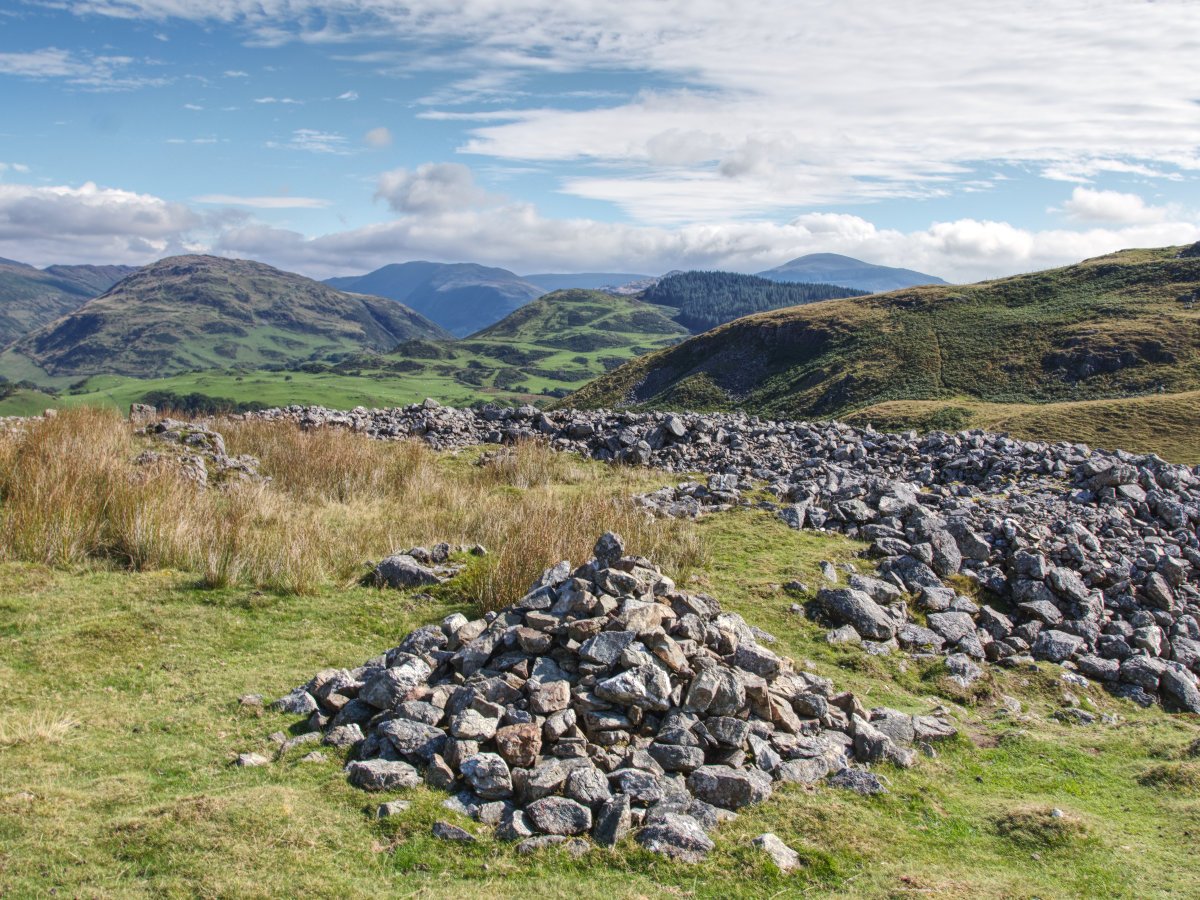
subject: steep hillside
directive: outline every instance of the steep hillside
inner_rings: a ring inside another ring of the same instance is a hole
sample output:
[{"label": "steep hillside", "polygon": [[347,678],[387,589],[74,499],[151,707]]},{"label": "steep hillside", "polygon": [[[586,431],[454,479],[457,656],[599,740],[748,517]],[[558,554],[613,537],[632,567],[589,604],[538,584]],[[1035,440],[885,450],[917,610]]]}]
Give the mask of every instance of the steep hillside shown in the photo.
[{"label": "steep hillside", "polygon": [[884,292],[919,285],[947,283],[941,278],[907,269],[881,266],[837,254],[823,253],[802,256],[775,268],[758,273],[762,277],[776,281],[822,283],[855,288],[865,292]]},{"label": "steep hillside", "polygon": [[0,372],[14,371],[23,378],[21,358],[51,376],[74,376],[104,373],[149,377],[215,367],[276,365],[373,349],[384,351],[409,338],[447,338],[446,332],[403,305],[386,299],[347,294],[303,277],[254,262],[205,256],[178,256],[145,267],[75,311],[18,341],[0,363]]},{"label": "steep hillside", "polygon": [[1200,259],[1181,256],[1181,248],[1124,251],[1064,268],[966,286],[927,286],[849,300],[836,300],[744,318],[613,371],[575,395],[571,401],[587,407],[625,403],[659,406],[743,409],[798,418],[840,416],[883,401],[967,398],[1000,403],[1071,401],[1183,392],[1200,388]]},{"label": "steep hillside", "polygon": [[691,271],[669,274],[640,294],[644,302],[675,309],[674,319],[693,333],[699,333],[741,317],[768,310],[826,300],[863,295],[863,291],[827,284],[781,283],[750,275],[717,271]]},{"label": "steep hillside", "polygon": [[365,275],[329,279],[326,283],[341,290],[386,297],[403,303],[459,337],[466,335],[492,324],[545,292],[539,287],[524,281],[508,270],[471,264],[447,264],[416,261],[389,265]]},{"label": "steep hillside", "polygon": [[40,270],[22,263],[0,259],[0,348],[76,309],[88,300],[106,291],[115,283],[135,271],[135,267],[121,266],[53,266]]}]

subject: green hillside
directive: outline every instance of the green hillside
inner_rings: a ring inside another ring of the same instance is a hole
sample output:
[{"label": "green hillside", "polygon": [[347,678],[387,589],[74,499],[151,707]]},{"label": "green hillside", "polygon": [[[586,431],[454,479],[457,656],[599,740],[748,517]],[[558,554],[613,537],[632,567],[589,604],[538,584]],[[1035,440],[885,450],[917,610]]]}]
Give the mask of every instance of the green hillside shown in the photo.
[{"label": "green hillside", "polygon": [[[50,406],[109,405],[124,409],[131,403],[173,395],[177,407],[202,411],[210,398],[229,408],[256,402],[270,406],[304,403],[342,408],[406,405],[431,396],[445,403],[464,406],[480,401],[523,403],[562,396],[640,354],[662,348],[688,335],[660,309],[629,297],[617,297],[593,291],[558,291],[523,307],[499,323],[462,341],[409,340],[398,344],[391,353],[357,353],[336,361],[313,361],[274,369],[222,367],[145,379],[104,373],[63,386],[58,398],[20,392],[8,399],[0,398],[0,415],[24,414]],[[28,364],[23,368],[14,365],[10,379],[40,382]]]},{"label": "green hillside", "polygon": [[788,417],[839,417],[885,401],[965,399],[993,403],[1041,403],[1174,394],[1200,388],[1200,259],[1182,256],[1180,248],[1125,251],[1063,268],[965,286],[927,286],[770,312],[738,320],[671,348],[636,361],[597,380],[570,399],[580,406],[627,404],[658,407],[735,408]]},{"label": "green hillside", "polygon": [[0,348],[76,309],[88,300],[106,291],[115,283],[135,271],[133,266],[51,266],[42,270],[9,260],[0,260]]},{"label": "green hillside", "polygon": [[182,256],[165,259],[137,271],[100,297],[15,343],[0,361],[0,375],[62,387],[62,380],[101,374],[155,377],[202,369],[278,365],[345,355],[370,349],[385,351],[411,338],[447,338],[445,331],[401,304],[380,298],[347,294],[301,276],[255,262],[204,256]]}]

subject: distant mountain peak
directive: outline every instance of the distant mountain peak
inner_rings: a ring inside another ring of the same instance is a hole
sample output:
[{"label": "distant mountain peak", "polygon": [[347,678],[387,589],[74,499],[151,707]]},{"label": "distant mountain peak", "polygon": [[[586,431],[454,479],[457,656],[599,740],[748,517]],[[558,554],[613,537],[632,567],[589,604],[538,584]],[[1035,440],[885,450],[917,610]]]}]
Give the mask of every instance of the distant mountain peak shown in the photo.
[{"label": "distant mountain peak", "polygon": [[543,289],[522,279],[509,270],[472,263],[436,263],[424,261],[388,264],[365,275],[327,279],[326,283],[341,290],[386,297],[403,303],[460,338],[493,324],[544,293]]},{"label": "distant mountain peak", "polygon": [[822,283],[874,292],[888,291],[926,284],[947,284],[942,278],[912,270],[877,265],[836,253],[814,253],[798,257],[774,268],[759,272],[758,276],[777,281]]}]

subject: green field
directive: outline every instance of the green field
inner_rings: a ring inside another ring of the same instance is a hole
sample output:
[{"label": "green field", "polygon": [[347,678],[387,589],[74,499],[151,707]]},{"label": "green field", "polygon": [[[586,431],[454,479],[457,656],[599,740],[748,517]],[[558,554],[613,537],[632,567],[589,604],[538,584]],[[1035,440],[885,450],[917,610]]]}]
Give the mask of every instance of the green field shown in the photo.
[{"label": "green field", "polygon": [[[230,763],[241,751],[273,752],[269,733],[290,729],[293,718],[238,705],[242,694],[280,695],[324,666],[353,666],[394,644],[405,631],[458,610],[473,613],[468,579],[424,598],[329,582],[303,594],[280,593],[251,582],[204,588],[202,573],[169,569],[124,570],[106,559],[55,568],[25,560],[0,563],[0,670],[8,705],[0,729],[0,896],[630,897],[1194,897],[1200,894],[1200,863],[1193,846],[1200,829],[1200,721],[1131,705],[1061,681],[1055,665],[1020,671],[995,670],[968,694],[948,683],[942,665],[827,645],[822,628],[787,610],[797,599],[779,586],[795,577],[817,585],[819,560],[848,561],[859,548],[843,538],[790,530],[764,512],[746,509],[680,525],[672,545],[698,540],[704,549],[677,577],[779,637],[778,649],[856,693],[866,706],[888,705],[915,712],[946,706],[961,735],[907,771],[881,765],[890,793],[869,799],[828,788],[787,787],[716,832],[717,850],[700,866],[673,865],[628,843],[573,859],[552,849],[528,857],[440,807],[442,796],[425,788],[384,796],[363,794],[346,785],[335,752],[327,763],[300,764],[303,748],[264,768],[238,769]],[[444,458],[411,484],[480,485],[505,504],[547,499],[539,524],[550,534],[573,527],[569,499],[633,488],[629,472],[533,456],[520,479],[499,472],[493,488],[468,458]],[[279,492],[313,506],[286,515],[362,523],[375,487],[340,501],[296,480],[333,474],[280,452],[266,470],[277,477],[259,503]],[[802,869],[785,877],[748,846],[751,837],[772,830],[802,854]],[[480,836],[474,846],[447,845],[430,837],[438,819],[454,820]],[[1064,725],[1052,713],[1074,703],[1111,718],[1088,727]],[[373,816],[378,803],[395,795],[415,801],[409,813],[382,823]],[[557,548],[533,542],[522,561],[533,570],[552,560]],[[375,445],[362,451],[379,466],[403,445]],[[262,431],[234,433],[238,449]],[[310,434],[301,445],[314,452],[326,445]],[[384,498],[381,510],[412,515]]]},{"label": "green field", "polygon": [[49,407],[100,405],[126,409],[149,393],[166,391],[179,396],[197,393],[234,404],[256,402],[271,406],[315,404],[338,408],[399,406],[432,397],[443,403],[462,406],[486,400],[507,403],[544,402],[577,389],[603,373],[641,354],[669,345],[687,334],[660,309],[629,298],[588,291],[566,291],[532,302],[496,325],[461,341],[408,341],[391,353],[352,356],[335,363],[308,363],[286,371],[229,369],[184,373],[158,378],[99,375],[81,379],[50,378],[16,353],[0,357],[0,372],[14,382],[24,379],[58,390],[55,396],[24,391],[0,401],[0,415],[28,414]]}]

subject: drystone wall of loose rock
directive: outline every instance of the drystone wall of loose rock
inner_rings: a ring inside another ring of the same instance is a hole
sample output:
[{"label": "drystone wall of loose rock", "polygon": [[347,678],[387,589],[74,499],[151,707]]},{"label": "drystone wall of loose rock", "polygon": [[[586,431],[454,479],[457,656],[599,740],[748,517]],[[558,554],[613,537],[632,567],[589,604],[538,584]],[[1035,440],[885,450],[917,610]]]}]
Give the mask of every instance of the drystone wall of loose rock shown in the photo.
[{"label": "drystone wall of loose rock", "polygon": [[[946,653],[967,678],[978,660],[1012,664],[1039,658],[1065,664],[1140,704],[1160,700],[1170,708],[1200,712],[1200,540],[1200,468],[1170,464],[1155,456],[1098,450],[1077,444],[1032,442],[984,432],[885,434],[835,423],[773,421],[736,414],[681,414],[519,409],[458,410],[430,402],[400,409],[339,411],[296,406],[249,415],[313,426],[345,427],[382,439],[417,437],[442,450],[541,437],[555,447],[599,459],[705,475],[707,480],[640,499],[664,515],[693,515],[737,501],[739,491],[760,486],[773,493],[778,514],[793,527],[835,530],[869,542],[879,576],[821,590],[815,606],[834,624],[849,627],[874,650],[894,646]],[[977,581],[995,601],[980,606],[955,588],[957,576]],[[929,627],[915,625],[899,592],[916,598]]]},{"label": "drystone wall of loose rock", "polygon": [[[425,783],[457,794],[446,804],[498,829],[501,838],[521,841],[524,851],[589,835],[599,844],[612,845],[634,830],[639,844],[677,859],[696,862],[714,846],[708,834],[742,807],[768,799],[776,783],[831,783],[866,793],[884,790],[876,774],[854,764],[886,760],[909,767],[919,747],[956,733],[949,721],[938,715],[911,715],[887,708],[865,709],[850,693],[836,693],[830,680],[802,670],[763,644],[775,641],[708,596],[682,592],[650,560],[625,555],[621,538],[609,532],[596,543],[594,559],[575,569],[566,561],[547,571],[527,595],[507,608],[471,622],[459,613],[408,634],[398,645],[354,670],[326,670],[275,703],[276,708],[308,716],[309,735],[291,739],[350,749],[347,778],[365,791],[393,790]],[[470,839],[461,829],[440,822],[440,837]]]}]

